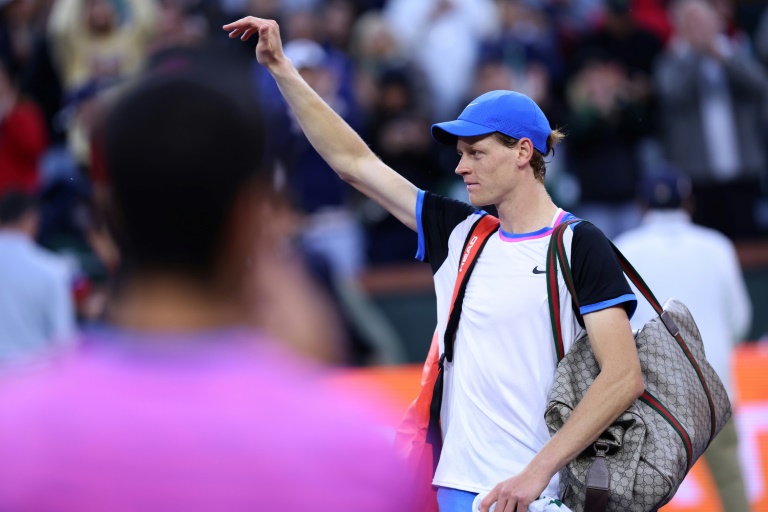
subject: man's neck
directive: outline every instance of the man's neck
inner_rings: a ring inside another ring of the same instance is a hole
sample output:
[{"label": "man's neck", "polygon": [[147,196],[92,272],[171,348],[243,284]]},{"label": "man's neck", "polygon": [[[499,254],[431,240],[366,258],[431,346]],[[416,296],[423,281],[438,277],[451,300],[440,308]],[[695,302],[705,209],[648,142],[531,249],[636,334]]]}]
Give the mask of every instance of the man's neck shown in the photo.
[{"label": "man's neck", "polygon": [[538,182],[529,182],[515,190],[507,199],[496,205],[503,230],[510,233],[530,233],[549,226],[558,208],[552,201],[543,185]]},{"label": "man's neck", "polygon": [[109,319],[114,325],[133,330],[162,332],[207,330],[251,324],[251,320],[245,300],[240,300],[236,289],[231,294],[219,293],[183,279],[167,277],[153,278],[133,279],[126,285],[109,310]]}]

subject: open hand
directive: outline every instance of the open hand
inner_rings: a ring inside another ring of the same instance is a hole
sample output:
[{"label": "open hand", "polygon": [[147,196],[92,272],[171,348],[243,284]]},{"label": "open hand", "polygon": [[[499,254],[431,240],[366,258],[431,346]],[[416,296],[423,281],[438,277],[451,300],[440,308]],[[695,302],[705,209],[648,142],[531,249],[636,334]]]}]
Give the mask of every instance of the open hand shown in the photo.
[{"label": "open hand", "polygon": [[223,30],[228,31],[230,38],[240,37],[241,41],[246,41],[255,34],[258,38],[258,42],[255,51],[258,62],[269,70],[273,69],[283,64],[287,61],[283,51],[279,28],[278,24],[275,21],[249,16],[223,26]]}]

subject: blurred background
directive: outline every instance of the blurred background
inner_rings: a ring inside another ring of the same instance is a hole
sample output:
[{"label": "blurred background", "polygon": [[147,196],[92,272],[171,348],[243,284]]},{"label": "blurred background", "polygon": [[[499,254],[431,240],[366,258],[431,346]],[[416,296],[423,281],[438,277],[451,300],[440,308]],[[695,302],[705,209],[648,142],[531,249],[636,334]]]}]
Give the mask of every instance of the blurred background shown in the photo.
[{"label": "blurred background", "polygon": [[[109,175],[100,155],[100,124],[111,99],[145,68],[173,62],[174,54],[202,46],[237,58],[248,73],[268,126],[267,164],[275,175],[274,228],[295,266],[276,266],[270,276],[277,288],[293,279],[309,279],[317,295],[277,293],[265,324],[306,354],[343,367],[391,367],[394,373],[425,358],[436,317],[430,268],[415,262],[417,235],[336,177],[308,143],[268,73],[254,61],[254,42],[230,41],[220,26],[248,14],[279,21],[287,55],[314,89],[355,129],[384,161],[419,187],[466,200],[462,180],[452,173],[458,160],[454,150],[434,144],[428,132],[431,123],[455,118],[472,98],[493,89],[511,89],[529,94],[568,137],[548,163],[547,187],[557,205],[597,224],[612,240],[641,225],[647,200],[642,184],[652,175],[671,172],[689,183],[692,221],[718,231],[733,244],[754,314],[737,340],[747,342],[748,362],[767,357],[762,339],[768,338],[768,109],[768,5],[762,0],[293,0],[0,0],[0,198],[0,326],[19,319],[19,293],[33,281],[50,291],[22,323],[23,335],[0,328],[0,366],[17,364],[104,318],[121,260],[109,233],[106,209]],[[290,308],[301,308],[334,320],[327,334],[340,349],[318,350],[307,339],[318,333],[291,322]],[[754,499],[768,503],[762,469],[749,489]],[[768,382],[749,381],[750,392],[768,404]],[[760,406],[756,429],[768,437],[768,405]],[[20,237],[34,241],[37,252],[21,251],[13,240]],[[737,366],[738,354],[732,356],[736,381],[749,372]],[[767,472],[768,458],[758,460]]]}]

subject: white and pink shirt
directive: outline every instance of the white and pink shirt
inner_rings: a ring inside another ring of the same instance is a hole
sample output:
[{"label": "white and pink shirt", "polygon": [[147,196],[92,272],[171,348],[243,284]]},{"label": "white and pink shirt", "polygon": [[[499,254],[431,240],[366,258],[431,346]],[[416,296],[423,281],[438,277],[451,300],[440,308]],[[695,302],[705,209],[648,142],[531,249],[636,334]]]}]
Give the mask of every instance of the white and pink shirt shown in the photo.
[{"label": "white and pink shirt", "polygon": [[[558,209],[548,225],[533,233],[513,234],[501,230],[491,236],[480,255],[468,282],[455,341],[453,362],[446,361],[444,391],[441,416],[444,444],[434,480],[434,485],[478,493],[488,492],[497,484],[517,474],[527,465],[550,438],[544,415],[555,373],[557,361],[550,322],[545,271],[546,255],[553,227],[574,216]],[[564,242],[574,273],[574,279],[581,306],[580,312],[572,309],[570,295],[560,275],[561,319],[566,352],[585,332],[579,316],[620,304],[633,311],[636,301],[607,240],[601,232],[588,223],[580,223],[565,232]],[[418,197],[419,251],[417,257],[430,263],[433,270],[437,301],[437,324],[443,353],[443,340],[460,257],[471,226],[485,213],[463,203],[424,192]],[[545,492],[545,496],[558,496],[558,479],[555,475]]]}]

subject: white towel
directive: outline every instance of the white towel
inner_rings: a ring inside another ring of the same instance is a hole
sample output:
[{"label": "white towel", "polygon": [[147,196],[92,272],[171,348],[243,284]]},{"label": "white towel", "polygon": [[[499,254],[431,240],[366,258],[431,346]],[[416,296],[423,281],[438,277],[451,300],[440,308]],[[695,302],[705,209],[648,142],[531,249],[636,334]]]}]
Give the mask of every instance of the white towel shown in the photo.
[{"label": "white towel", "polygon": [[[541,497],[529,505],[528,510],[530,512],[572,512],[568,507],[561,503],[558,499],[547,497]],[[481,502],[487,493],[477,495],[473,502],[472,508],[472,512],[479,512]],[[489,512],[495,512],[495,503],[491,505]]]},{"label": "white towel", "polygon": [[558,499],[546,497],[541,497],[529,505],[528,512],[573,512],[568,507],[563,504]]}]

